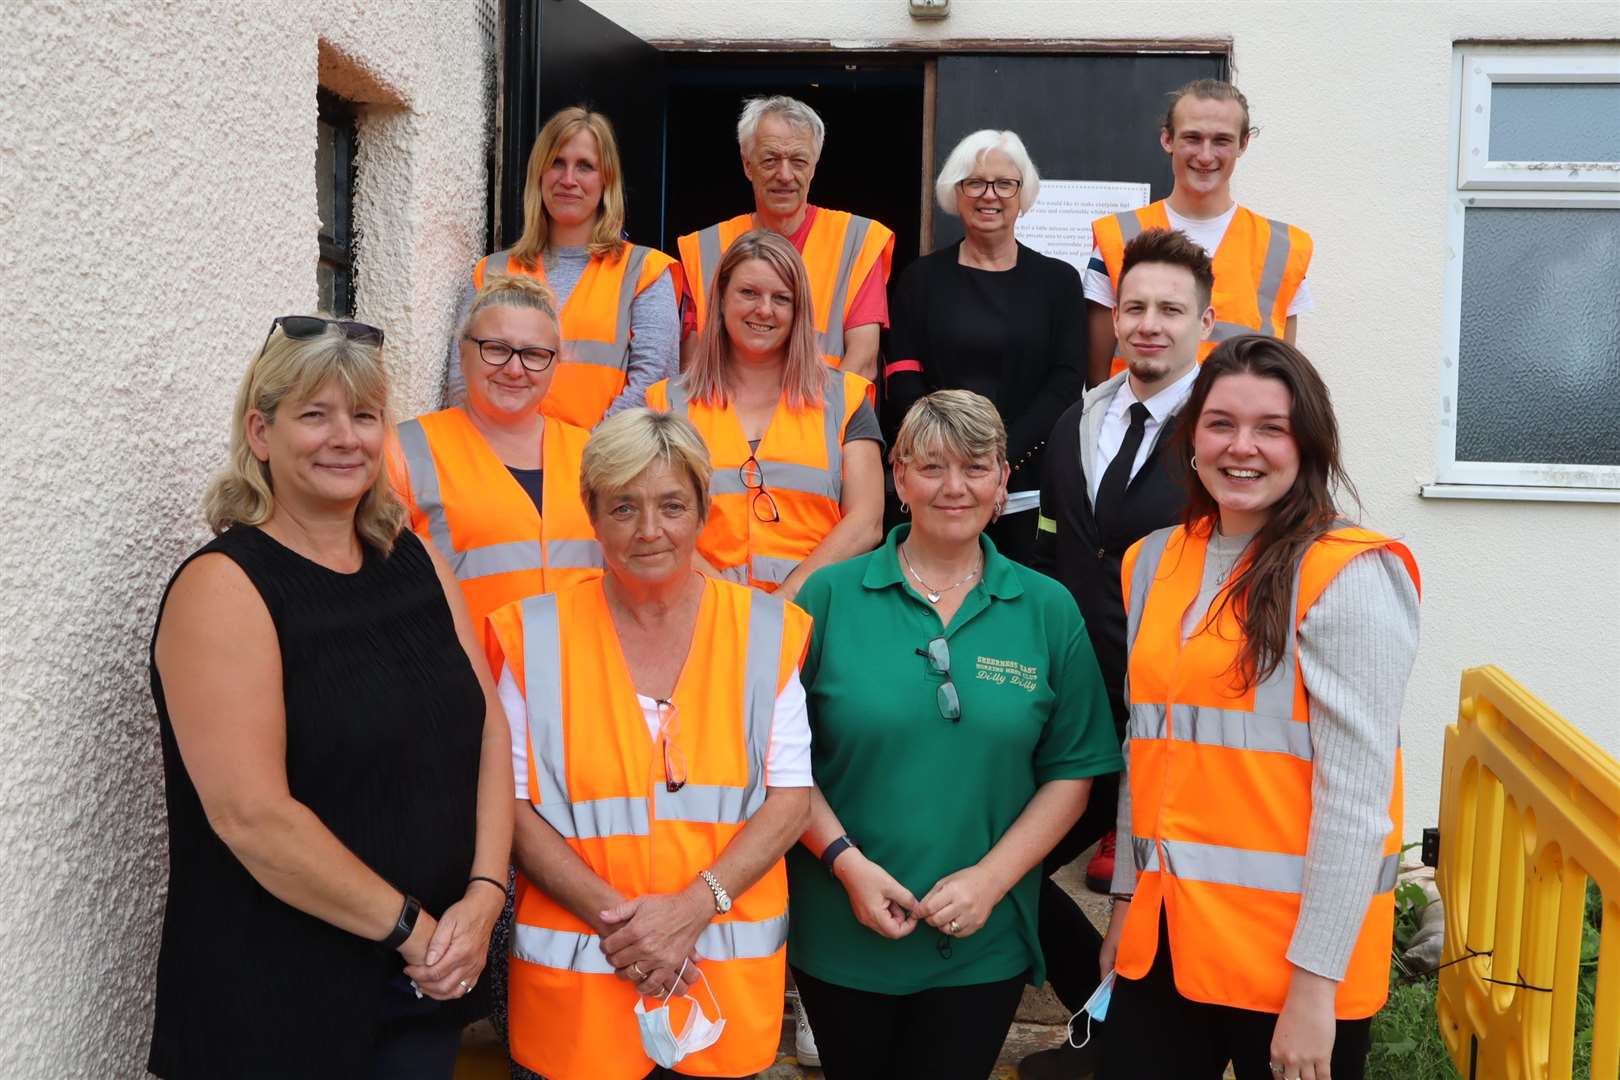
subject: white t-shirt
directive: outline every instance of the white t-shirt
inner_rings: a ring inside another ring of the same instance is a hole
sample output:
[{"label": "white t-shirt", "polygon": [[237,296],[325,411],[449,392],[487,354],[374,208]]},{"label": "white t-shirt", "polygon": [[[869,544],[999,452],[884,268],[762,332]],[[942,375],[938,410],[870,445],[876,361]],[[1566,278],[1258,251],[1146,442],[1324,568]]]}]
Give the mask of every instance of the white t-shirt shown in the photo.
[{"label": "white t-shirt", "polygon": [[[1100,425],[1097,440],[1087,470],[1087,481],[1091,500],[1094,506],[1102,477],[1120,449],[1129,427],[1128,409],[1138,401],[1128,375],[1115,393]],[[1165,420],[1186,403],[1198,373],[1198,368],[1195,364],[1182,377],[1143,402],[1150,415],[1144,426],[1144,436],[1131,467],[1129,478],[1134,478],[1152,450]]]},{"label": "white t-shirt", "polygon": [[[767,763],[767,787],[812,787],[810,746],[811,740],[805,691],[796,668],[775,701]],[[511,732],[513,773],[516,799],[528,799],[528,725],[526,704],[508,665],[503,666],[498,686],[499,696]],[[636,694],[651,736],[656,736],[659,722],[656,699]]]},{"label": "white t-shirt", "polygon": [[[1183,217],[1166,203],[1165,212],[1172,228],[1181,231],[1205,249],[1212,259],[1234,216],[1238,204],[1234,203],[1226,212],[1216,218],[1198,219]],[[1086,300],[1110,308],[1116,305],[1116,296],[1100,248],[1094,246],[1087,268],[1083,276],[1083,289]],[[1314,311],[1314,303],[1309,290],[1308,280],[1302,280],[1289,306],[1288,316]]]}]

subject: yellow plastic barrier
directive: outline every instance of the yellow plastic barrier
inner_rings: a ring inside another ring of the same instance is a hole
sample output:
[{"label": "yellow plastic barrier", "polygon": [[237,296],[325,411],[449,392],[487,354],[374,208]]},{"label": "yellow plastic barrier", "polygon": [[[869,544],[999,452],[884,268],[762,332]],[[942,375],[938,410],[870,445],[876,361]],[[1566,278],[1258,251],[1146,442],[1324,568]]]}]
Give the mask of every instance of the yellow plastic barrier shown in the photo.
[{"label": "yellow plastic barrier", "polygon": [[1445,942],[1437,1005],[1441,1034],[1464,1080],[1566,1080],[1571,1074],[1584,906],[1588,877],[1596,881],[1604,896],[1590,1077],[1599,1080],[1620,1076],[1620,764],[1494,665],[1463,672],[1457,723],[1446,730],[1441,805],[1441,857],[1436,880],[1445,904]]}]

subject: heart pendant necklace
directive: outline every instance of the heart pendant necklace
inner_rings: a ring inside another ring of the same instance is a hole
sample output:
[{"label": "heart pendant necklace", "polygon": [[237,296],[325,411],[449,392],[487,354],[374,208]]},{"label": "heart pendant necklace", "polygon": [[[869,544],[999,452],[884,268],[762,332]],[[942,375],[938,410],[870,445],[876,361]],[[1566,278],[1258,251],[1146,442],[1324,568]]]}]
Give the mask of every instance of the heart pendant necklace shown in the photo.
[{"label": "heart pendant necklace", "polygon": [[979,572],[979,567],[976,567],[960,580],[949,585],[937,589],[927,583],[917,572],[910,562],[903,544],[898,550],[907,570],[922,590],[927,600],[932,604],[937,605],[945,592],[949,592],[971,581]]}]

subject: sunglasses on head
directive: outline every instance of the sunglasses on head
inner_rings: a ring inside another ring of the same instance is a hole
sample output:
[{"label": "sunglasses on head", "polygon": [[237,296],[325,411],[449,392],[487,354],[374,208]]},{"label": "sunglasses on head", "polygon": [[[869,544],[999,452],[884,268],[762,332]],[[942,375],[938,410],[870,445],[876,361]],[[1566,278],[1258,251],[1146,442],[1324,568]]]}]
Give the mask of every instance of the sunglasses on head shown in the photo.
[{"label": "sunglasses on head", "polygon": [[279,327],[286,338],[294,340],[308,340],[318,337],[326,332],[327,327],[335,325],[340,328],[348,340],[379,347],[384,343],[384,332],[378,327],[352,320],[330,319],[318,316],[284,315],[275,318],[261,348],[260,356]]}]

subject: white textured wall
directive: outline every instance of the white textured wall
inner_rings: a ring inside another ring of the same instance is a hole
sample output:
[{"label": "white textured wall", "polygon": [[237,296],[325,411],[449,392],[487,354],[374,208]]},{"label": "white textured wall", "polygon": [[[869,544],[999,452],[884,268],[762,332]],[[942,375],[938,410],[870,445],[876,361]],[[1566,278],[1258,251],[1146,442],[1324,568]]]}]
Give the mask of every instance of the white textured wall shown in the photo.
[{"label": "white textured wall", "polygon": [[1480,39],[1620,39],[1620,4],[1565,2],[1267,3],[1220,0],[1174,4],[1112,0],[954,0],[944,21],[911,20],[906,0],[788,0],[743,5],[725,0],[588,0],[592,7],[643,38],[655,41],[813,39],[852,49],[955,39],[1230,39],[1237,79],[1262,130],[1237,170],[1235,190],[1239,200],[1310,230],[1317,243],[1310,276],[1319,311],[1301,319],[1300,345],[1323,370],[1336,397],[1350,470],[1362,493],[1368,524],[1408,540],[1424,572],[1423,638],[1404,723],[1410,836],[1437,819],[1443,727],[1456,711],[1458,675],[1465,666],[1497,662],[1618,757],[1620,736],[1620,506],[1424,500],[1418,486],[1433,479],[1442,353],[1442,288],[1446,269],[1453,42]]},{"label": "white textured wall", "polygon": [[359,316],[386,328],[407,415],[433,399],[454,295],[483,241],[485,115],[482,48],[474,0],[309,0],[61,4],[12,1],[0,6],[0,497],[7,514],[0,554],[0,924],[10,971],[0,982],[0,1077],[143,1077],[166,854],[157,735],[146,683],[146,649],[160,590],[178,560],[207,537],[196,510],[205,479],[222,460],[231,399],[240,375],[274,315],[312,310],[316,302],[316,93],[318,70],[351,96],[385,102],[363,124]]}]

